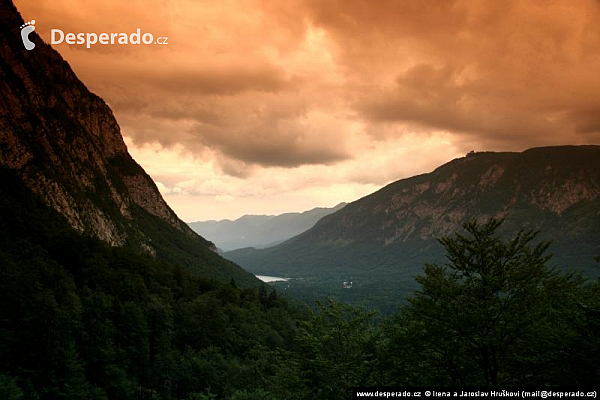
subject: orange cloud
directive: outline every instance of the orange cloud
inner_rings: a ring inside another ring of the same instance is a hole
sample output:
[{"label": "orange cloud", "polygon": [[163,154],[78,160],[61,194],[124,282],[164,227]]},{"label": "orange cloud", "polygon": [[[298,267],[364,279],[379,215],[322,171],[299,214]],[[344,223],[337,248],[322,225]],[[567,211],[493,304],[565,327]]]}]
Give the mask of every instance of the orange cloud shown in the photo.
[{"label": "orange cloud", "polygon": [[[164,153],[190,156],[207,179],[219,181],[233,193],[245,186],[266,187],[274,175],[288,177],[279,189],[286,197],[280,204],[308,204],[309,200],[295,201],[291,190],[331,202],[353,200],[343,196],[426,170],[467,150],[519,150],[540,145],[600,143],[600,3],[594,0],[541,2],[466,0],[435,2],[382,0],[375,3],[358,0],[227,1],[151,0],[145,3],[90,0],[85,2],[41,0],[37,3],[21,0],[15,2],[25,19],[37,19],[37,32],[48,41],[51,27],[73,32],[132,32],[136,29],[170,37],[168,46],[108,46],[89,49],[63,44],[55,46],[85,83],[109,103],[132,146],[160,145]],[[221,192],[215,194],[230,207],[261,204],[255,192],[239,196]],[[177,183],[193,179],[182,172],[168,172],[155,171],[167,191]],[[203,192],[181,188],[169,193],[170,198],[190,198]],[[151,170],[152,157],[141,163]],[[331,187],[332,194],[325,196],[322,188]],[[192,177],[201,182],[203,174]]]}]

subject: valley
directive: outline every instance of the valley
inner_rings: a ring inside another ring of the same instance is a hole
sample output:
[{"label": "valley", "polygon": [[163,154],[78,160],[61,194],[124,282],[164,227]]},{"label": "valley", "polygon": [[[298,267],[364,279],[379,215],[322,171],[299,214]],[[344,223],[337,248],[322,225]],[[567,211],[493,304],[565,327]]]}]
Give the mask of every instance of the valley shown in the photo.
[{"label": "valley", "polygon": [[[600,146],[565,146],[529,149],[521,153],[472,153],[441,166],[430,173],[397,181],[368,196],[346,205],[343,209],[324,217],[311,229],[278,245],[265,249],[244,248],[223,254],[252,273],[299,278],[279,287],[309,303],[326,296],[391,312],[416,288],[414,278],[421,273],[425,263],[446,263],[439,239],[459,229],[461,225],[470,220],[483,222],[492,217],[504,219],[502,234],[510,236],[522,229],[540,230],[538,240],[551,242],[550,250],[555,256],[553,261],[560,270],[577,272],[592,280],[600,278],[600,269],[593,259],[600,251],[600,176]],[[342,289],[343,281],[354,280],[352,289]]]},{"label": "valley", "polygon": [[316,208],[300,213],[288,213],[277,215],[245,215],[235,220],[205,221],[190,222],[188,224],[195,232],[213,242],[220,251],[230,251],[246,247],[261,248],[271,247],[278,244],[311,228],[319,219],[344,207],[346,203],[341,203],[332,208]]},{"label": "valley", "polygon": [[[594,388],[600,385],[600,135],[597,109],[600,8],[591,2],[572,5],[523,3],[493,8],[465,1],[405,6],[383,2],[376,7],[364,2],[128,2],[36,2],[0,0],[0,399],[13,400],[262,400],[349,399],[360,388],[458,388]],[[170,41],[159,46],[61,43],[49,44],[48,36],[58,25],[67,32],[138,31],[131,23]]]}]

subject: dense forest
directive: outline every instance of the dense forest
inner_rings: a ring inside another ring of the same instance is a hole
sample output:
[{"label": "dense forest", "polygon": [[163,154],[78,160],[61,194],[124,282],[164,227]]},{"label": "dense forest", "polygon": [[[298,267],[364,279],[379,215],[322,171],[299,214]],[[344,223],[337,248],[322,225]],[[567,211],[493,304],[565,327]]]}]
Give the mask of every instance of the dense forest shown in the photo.
[{"label": "dense forest", "polygon": [[378,385],[598,385],[600,375],[600,283],[588,283],[576,275],[559,273],[550,268],[549,244],[536,242],[535,233],[523,231],[506,240],[496,233],[502,222],[491,219],[487,224],[467,223],[462,231],[440,240],[447,253],[447,265],[426,265],[417,280],[420,287],[391,318],[375,318],[377,313],[325,299],[313,309],[303,309],[269,287],[239,288],[235,281],[221,282],[190,274],[187,270],[125,247],[110,247],[96,239],[77,234],[9,172],[1,171],[3,191],[0,195],[0,399],[172,399],[193,400],[219,398],[240,399],[349,399],[351,387]]}]

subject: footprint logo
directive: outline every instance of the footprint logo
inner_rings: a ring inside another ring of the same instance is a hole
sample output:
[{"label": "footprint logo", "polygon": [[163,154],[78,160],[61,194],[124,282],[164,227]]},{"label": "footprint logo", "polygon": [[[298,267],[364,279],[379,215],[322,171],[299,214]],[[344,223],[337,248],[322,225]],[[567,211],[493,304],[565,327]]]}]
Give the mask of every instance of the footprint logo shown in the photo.
[{"label": "footprint logo", "polygon": [[21,31],[21,35],[24,46],[27,50],[33,50],[35,47],[35,43],[34,43],[30,40],[29,39],[29,34],[35,30],[35,26],[32,26],[35,24],[35,20],[31,20],[31,21],[26,23],[20,27]]}]

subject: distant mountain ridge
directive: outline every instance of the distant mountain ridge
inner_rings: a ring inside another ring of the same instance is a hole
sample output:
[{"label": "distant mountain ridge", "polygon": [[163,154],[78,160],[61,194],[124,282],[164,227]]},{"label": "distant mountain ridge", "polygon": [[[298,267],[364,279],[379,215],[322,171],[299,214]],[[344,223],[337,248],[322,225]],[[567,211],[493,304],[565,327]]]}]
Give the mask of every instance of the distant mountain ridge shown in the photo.
[{"label": "distant mountain ridge", "polygon": [[252,284],[259,281],[232,263],[217,256],[212,243],[200,237],[181,221],[163,199],[153,181],[129,154],[112,111],[103,100],[88,90],[58,53],[34,32],[29,37],[36,45],[30,52],[23,47],[19,28],[24,21],[12,3],[3,0],[0,4],[0,166],[23,181],[28,188],[65,219],[71,227],[80,233],[98,238],[113,246],[127,246],[169,261],[179,263],[202,275],[227,281],[233,277],[241,283]]},{"label": "distant mountain ridge", "polygon": [[552,240],[550,251],[555,254],[554,262],[567,269],[584,271],[591,278],[600,277],[600,268],[593,258],[600,254],[600,146],[561,146],[529,149],[521,153],[504,153],[484,152],[472,153],[443,165],[432,172],[397,181],[368,196],[349,204],[341,210],[323,218],[311,229],[274,247],[262,250],[243,249],[226,253],[228,257],[254,273],[287,277],[320,277],[321,282],[330,281],[341,287],[341,280],[354,277],[354,281],[365,284],[364,293],[387,287],[391,292],[401,286],[410,289],[413,275],[418,274],[424,262],[444,263],[444,257],[436,238],[454,233],[466,220],[475,219],[482,221],[492,217],[506,219],[502,229],[509,235],[521,229],[540,229],[540,239]]},{"label": "distant mountain ridge", "polygon": [[187,223],[194,231],[211,241],[221,250],[226,251],[247,247],[264,248],[278,244],[309,229],[321,218],[339,210],[347,204],[341,203],[331,208],[318,207],[301,213],[286,213],[278,215],[245,215],[235,220],[222,220],[218,221],[212,220]]}]

